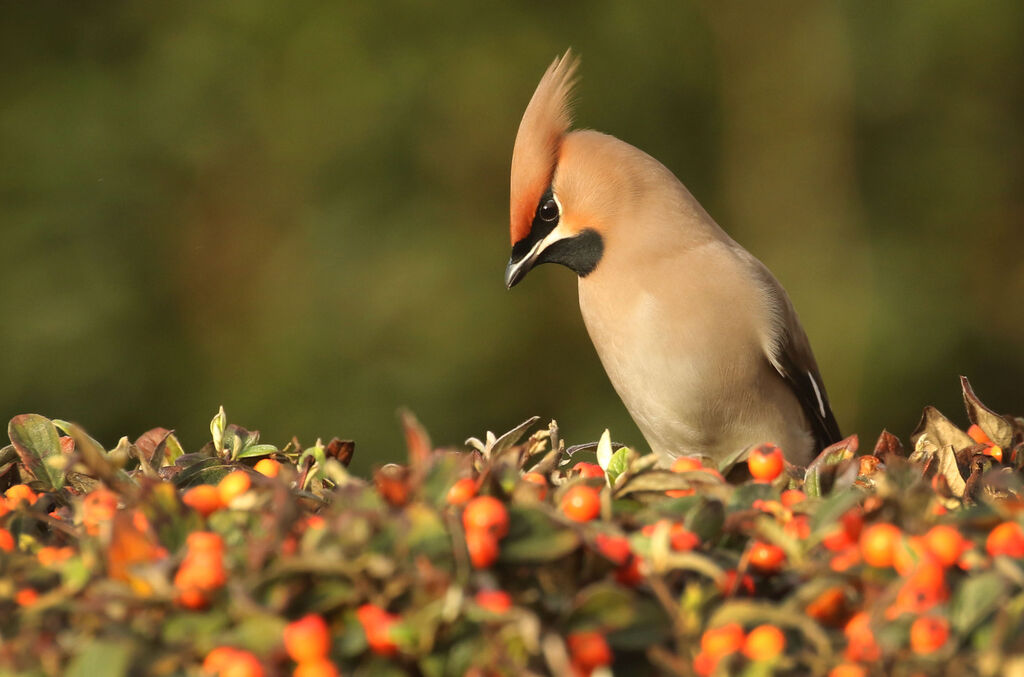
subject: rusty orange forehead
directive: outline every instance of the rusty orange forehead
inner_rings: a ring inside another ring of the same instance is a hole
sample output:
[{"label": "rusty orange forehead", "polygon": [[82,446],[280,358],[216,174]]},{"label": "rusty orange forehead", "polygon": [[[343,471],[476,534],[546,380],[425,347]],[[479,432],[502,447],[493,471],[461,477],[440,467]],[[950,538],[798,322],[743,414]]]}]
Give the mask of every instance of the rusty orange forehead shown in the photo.
[{"label": "rusty orange forehead", "polygon": [[511,242],[514,244],[529,234],[535,211],[541,197],[549,186],[553,177],[561,143],[571,124],[570,101],[578,60],[568,49],[565,54],[551,64],[540,81],[523,115],[514,145],[511,168],[510,225]]}]

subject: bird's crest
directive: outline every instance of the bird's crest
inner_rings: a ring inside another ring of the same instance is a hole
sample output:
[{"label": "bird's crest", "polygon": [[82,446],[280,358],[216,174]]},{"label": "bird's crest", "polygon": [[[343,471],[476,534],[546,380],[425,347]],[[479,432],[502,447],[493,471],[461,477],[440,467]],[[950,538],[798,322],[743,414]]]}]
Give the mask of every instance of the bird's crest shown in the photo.
[{"label": "bird's crest", "polygon": [[529,234],[534,214],[540,199],[551,183],[561,143],[571,124],[570,97],[574,83],[578,60],[569,49],[550,65],[537,87],[525,111],[519,127],[512,156],[510,213],[511,221],[511,241],[513,245]]}]

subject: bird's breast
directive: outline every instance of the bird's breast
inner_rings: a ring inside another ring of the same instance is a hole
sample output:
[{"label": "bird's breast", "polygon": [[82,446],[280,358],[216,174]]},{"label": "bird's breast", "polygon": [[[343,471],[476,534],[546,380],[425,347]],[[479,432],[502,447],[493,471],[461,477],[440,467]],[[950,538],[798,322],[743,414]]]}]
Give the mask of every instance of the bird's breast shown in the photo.
[{"label": "bird's breast", "polygon": [[653,450],[666,457],[693,452],[720,458],[752,435],[782,444],[782,412],[775,412],[774,396],[788,397],[781,380],[764,357],[756,321],[760,299],[754,298],[751,286],[743,283],[742,272],[728,257],[707,256],[652,263],[651,267],[614,271],[609,268],[579,280],[580,307],[585,324],[611,382]]}]

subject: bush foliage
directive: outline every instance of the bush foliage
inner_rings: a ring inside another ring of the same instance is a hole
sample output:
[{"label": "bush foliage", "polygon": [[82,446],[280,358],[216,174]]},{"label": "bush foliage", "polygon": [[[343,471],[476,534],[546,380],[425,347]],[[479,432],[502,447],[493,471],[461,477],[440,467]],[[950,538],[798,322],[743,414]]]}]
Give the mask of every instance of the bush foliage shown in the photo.
[{"label": "bush foliage", "polygon": [[861,448],[855,435],[824,450],[807,468],[748,464],[746,452],[710,468],[705,459],[685,459],[668,468],[604,437],[596,444],[567,448],[556,425],[532,419],[503,435],[467,440],[467,450],[435,449],[412,415],[403,415],[409,462],[379,467],[368,480],[348,473],[352,442],[262,444],[257,433],[227,422],[222,409],[211,423],[212,441],[187,454],[171,431],[157,428],[107,451],[77,425],[33,414],[17,415],[7,427],[11,443],[0,454],[0,671],[29,675],[220,675],[821,674],[1000,674],[1024,669],[1024,530],[1021,526],[1024,420],[995,414],[962,382],[971,428],[966,432],[929,407],[907,445],[884,431],[873,448]]}]

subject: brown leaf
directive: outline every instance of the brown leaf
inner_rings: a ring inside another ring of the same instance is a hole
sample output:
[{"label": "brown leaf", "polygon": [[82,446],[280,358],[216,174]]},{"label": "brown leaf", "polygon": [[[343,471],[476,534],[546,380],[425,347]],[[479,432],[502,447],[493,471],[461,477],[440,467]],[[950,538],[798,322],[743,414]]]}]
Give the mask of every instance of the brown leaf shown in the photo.
[{"label": "brown leaf", "polygon": [[944,480],[953,496],[963,497],[966,486],[965,479],[961,473],[953,447],[947,444],[930,453],[925,462],[925,475],[930,477],[941,476]]},{"label": "brown leaf", "polygon": [[960,449],[975,444],[972,439],[936,409],[931,406],[925,406],[921,420],[910,437],[911,444],[918,449],[923,438],[940,448],[951,445],[954,449]]},{"label": "brown leaf", "polygon": [[138,437],[134,444],[147,462],[152,462],[156,449],[172,431],[161,427],[157,427],[147,431]]},{"label": "brown leaf", "polygon": [[884,428],[878,439],[874,448],[873,455],[883,459],[887,455],[892,454],[900,456],[906,456],[905,451],[900,439]]},{"label": "brown leaf", "polygon": [[1005,449],[1011,445],[1013,440],[1013,424],[1008,418],[995,413],[983,404],[975,394],[968,380],[964,375],[960,377],[964,400],[969,420],[974,424],[978,425],[995,444]]},{"label": "brown leaf", "polygon": [[349,466],[353,457],[356,443],[352,440],[343,440],[334,436],[325,448],[325,456],[328,458],[335,458],[344,466]]}]

